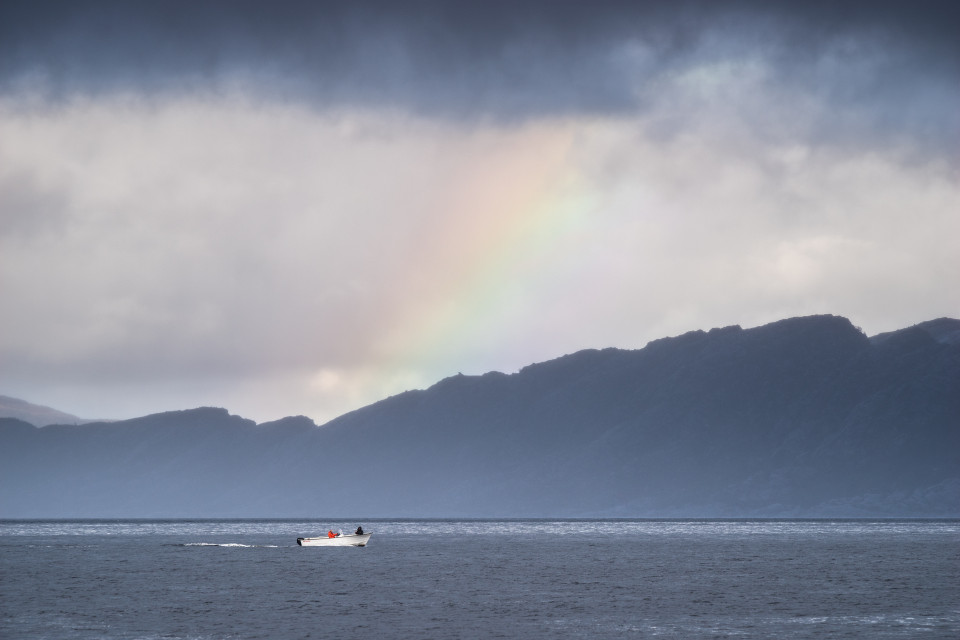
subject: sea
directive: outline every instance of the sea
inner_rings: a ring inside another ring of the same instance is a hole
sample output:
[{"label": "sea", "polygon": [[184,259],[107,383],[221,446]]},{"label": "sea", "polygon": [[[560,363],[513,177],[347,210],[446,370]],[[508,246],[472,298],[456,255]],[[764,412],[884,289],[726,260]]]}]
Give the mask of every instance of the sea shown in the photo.
[{"label": "sea", "polygon": [[[689,639],[913,638],[960,639],[960,520],[332,520],[158,520],[0,521],[0,639],[61,639],[512,638],[640,638]],[[374,533],[367,547],[299,547],[295,538],[357,528]]]}]

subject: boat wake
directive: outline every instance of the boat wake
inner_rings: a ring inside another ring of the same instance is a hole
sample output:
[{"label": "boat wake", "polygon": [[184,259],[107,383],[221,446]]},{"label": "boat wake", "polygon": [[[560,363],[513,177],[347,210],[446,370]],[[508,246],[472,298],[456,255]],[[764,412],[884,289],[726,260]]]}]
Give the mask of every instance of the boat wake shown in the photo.
[{"label": "boat wake", "polygon": [[278,548],[280,545],[259,545],[236,543],[220,543],[198,542],[192,543],[183,543],[177,546],[192,547],[192,546],[209,547],[218,547],[241,548]]}]

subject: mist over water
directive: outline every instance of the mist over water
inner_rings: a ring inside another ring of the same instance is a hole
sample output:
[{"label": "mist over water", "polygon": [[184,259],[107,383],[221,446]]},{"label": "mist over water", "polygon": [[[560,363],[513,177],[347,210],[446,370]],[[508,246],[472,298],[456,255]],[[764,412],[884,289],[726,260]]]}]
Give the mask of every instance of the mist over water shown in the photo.
[{"label": "mist over water", "polygon": [[[960,632],[960,590],[955,579],[960,560],[960,521],[818,521],[370,520],[358,521],[0,521],[0,634],[5,638],[226,638],[386,637],[417,638],[518,637],[529,638],[707,638],[732,636],[746,638],[956,638]],[[366,548],[301,548],[295,537],[358,526],[375,534]]]}]

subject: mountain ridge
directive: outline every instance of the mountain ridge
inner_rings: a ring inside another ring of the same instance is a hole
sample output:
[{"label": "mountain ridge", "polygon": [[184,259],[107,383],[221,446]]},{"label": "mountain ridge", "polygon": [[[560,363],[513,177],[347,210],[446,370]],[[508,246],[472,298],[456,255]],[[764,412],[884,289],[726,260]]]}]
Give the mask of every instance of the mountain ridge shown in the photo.
[{"label": "mountain ridge", "polygon": [[[525,367],[518,372],[448,377],[425,389],[400,393],[317,426],[307,418],[293,417],[258,425],[220,409],[188,410],[122,422],[27,431],[0,423],[0,434],[37,468],[63,468],[92,482],[66,500],[38,474],[1,470],[2,487],[31,487],[33,502],[13,489],[0,489],[0,514],[131,516],[294,516],[323,514],[429,517],[907,517],[960,516],[960,345],[955,341],[960,321],[944,318],[868,338],[844,317],[808,315],[749,329],[732,326],[656,340],[638,350],[585,350]],[[81,457],[65,456],[61,440],[72,440]],[[95,434],[110,454],[97,453]],[[173,430],[157,430],[162,423],[179,425]]]},{"label": "mountain ridge", "polygon": [[38,427],[54,424],[81,424],[97,421],[84,419],[71,414],[46,406],[34,404],[21,399],[0,395],[0,416],[19,419]]}]

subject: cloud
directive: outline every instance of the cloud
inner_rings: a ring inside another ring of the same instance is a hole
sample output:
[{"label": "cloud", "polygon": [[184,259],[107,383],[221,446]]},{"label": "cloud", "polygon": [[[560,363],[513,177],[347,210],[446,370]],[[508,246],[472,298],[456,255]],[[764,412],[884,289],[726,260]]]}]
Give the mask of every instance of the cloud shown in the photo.
[{"label": "cloud", "polygon": [[[11,185],[18,175],[34,175],[36,184],[48,184],[60,205],[58,226],[26,236],[15,228],[0,234],[0,284],[10,302],[0,343],[6,370],[23,379],[50,379],[54,370],[69,380],[79,374],[113,384],[170,379],[183,375],[241,379],[299,369],[307,377],[348,367],[366,380],[368,369],[398,356],[396,344],[408,341],[426,315],[456,291],[478,260],[483,260],[513,212],[511,202],[528,199],[556,163],[545,151],[563,143],[564,132],[451,130],[448,126],[382,114],[320,114],[294,106],[184,98],[160,103],[124,99],[83,101],[27,111],[8,103],[0,108],[0,134],[8,143],[0,153],[0,180]],[[36,188],[0,191],[0,204],[28,218],[54,196]]]},{"label": "cloud", "polygon": [[[820,114],[815,123],[822,138],[835,139],[839,135],[865,140],[921,139],[944,153],[952,151],[942,140],[960,134],[957,111],[960,50],[951,27],[959,18],[955,3],[929,2],[768,3],[522,2],[307,3],[209,2],[194,6],[117,3],[5,3],[0,44],[0,86],[55,96],[125,92],[242,91],[273,99],[303,100],[320,108],[395,108],[429,117],[509,121],[573,115],[625,115],[658,105],[679,76],[706,90],[760,69],[766,77],[752,89],[830,105],[830,114]],[[774,129],[789,123],[759,123]]]}]

